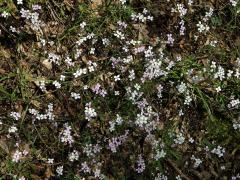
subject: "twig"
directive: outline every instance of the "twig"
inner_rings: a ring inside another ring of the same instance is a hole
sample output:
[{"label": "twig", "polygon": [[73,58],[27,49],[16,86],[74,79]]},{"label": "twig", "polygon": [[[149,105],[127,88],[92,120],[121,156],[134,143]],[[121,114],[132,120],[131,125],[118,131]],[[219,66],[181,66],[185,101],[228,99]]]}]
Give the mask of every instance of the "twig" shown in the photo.
[{"label": "twig", "polygon": [[184,174],[182,172],[176,165],[174,162],[169,159],[167,159],[167,162],[173,167],[176,172],[177,170],[177,172],[183,179],[190,180],[190,178],[189,178]]},{"label": "twig", "polygon": [[197,60],[202,59],[208,58],[208,56],[206,55],[202,56],[200,56],[196,57]]},{"label": "twig", "polygon": [[191,169],[190,172],[197,176],[199,179],[202,179],[202,177],[200,173],[198,171]]}]

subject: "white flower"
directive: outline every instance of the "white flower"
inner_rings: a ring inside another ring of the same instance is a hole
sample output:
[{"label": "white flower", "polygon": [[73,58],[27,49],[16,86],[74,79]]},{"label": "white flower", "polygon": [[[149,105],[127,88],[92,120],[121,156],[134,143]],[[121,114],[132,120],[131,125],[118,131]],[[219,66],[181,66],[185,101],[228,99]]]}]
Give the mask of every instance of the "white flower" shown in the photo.
[{"label": "white flower", "polygon": [[63,125],[65,126],[65,129],[60,133],[61,137],[61,142],[66,143],[68,143],[70,145],[74,142],[73,138],[71,134],[71,129],[73,129],[69,126],[68,125],[68,124]]},{"label": "white flower", "polygon": [[126,2],[126,0],[120,0],[120,1],[123,6]]},{"label": "white flower", "polygon": [[120,39],[123,40],[125,39],[125,37],[123,33],[118,30],[114,33],[114,37],[115,36]]},{"label": "white flower", "polygon": [[240,123],[235,121],[233,123],[233,127],[235,130],[240,129]]},{"label": "white flower", "polygon": [[88,85],[84,85],[83,88],[85,90],[87,90],[89,88]]},{"label": "white flower", "polygon": [[190,105],[190,103],[192,100],[191,96],[187,93],[186,98],[185,96],[184,104],[186,105]]},{"label": "white flower", "polygon": [[123,121],[122,117],[121,116],[120,117],[118,113],[117,116],[116,123],[119,125],[121,125]]},{"label": "white flower", "polygon": [[217,148],[215,148],[210,152],[215,154],[219,156],[217,157],[223,157],[223,156],[225,152],[225,148],[221,147],[222,146],[217,146]]},{"label": "white flower", "polygon": [[47,163],[49,164],[53,164],[54,160],[53,158],[48,158]]},{"label": "white flower", "polygon": [[174,12],[178,12],[179,13],[181,18],[185,15],[186,15],[187,11],[187,10],[184,6],[184,4],[177,4],[177,8],[174,9],[173,7],[171,11]]},{"label": "white flower", "polygon": [[232,77],[233,71],[232,70],[228,70],[227,77],[228,79]]},{"label": "white flower", "polygon": [[81,28],[84,29],[86,25],[86,22],[83,21],[80,25]]},{"label": "white flower", "polygon": [[112,132],[115,131],[115,124],[117,124],[113,121],[109,121],[110,127],[109,129],[111,133]]},{"label": "white flower", "polygon": [[90,104],[87,104],[85,107],[85,112],[84,110],[85,114],[85,118],[89,121],[93,118],[97,116],[97,114],[95,110],[96,109],[91,108]]},{"label": "white flower", "polygon": [[96,169],[94,172],[94,176],[95,178],[100,177],[100,173],[101,173],[100,169]]},{"label": "white flower", "polygon": [[127,23],[126,23],[122,21],[118,21],[117,23],[120,27],[125,29],[127,27]]},{"label": "white flower", "polygon": [[22,176],[17,180],[25,180],[27,179],[23,176]]},{"label": "white flower", "polygon": [[193,3],[193,0],[188,0],[188,4],[190,7]]},{"label": "white flower", "polygon": [[36,83],[43,92],[46,91],[45,81],[43,80],[39,80],[41,81],[37,81]]},{"label": "white flower", "polygon": [[190,136],[189,141],[190,143],[194,143],[194,139],[191,137]]},{"label": "white flower", "polygon": [[66,76],[62,75],[60,75],[60,81],[65,81]]},{"label": "white flower", "polygon": [[89,54],[95,54],[95,48],[91,48]]},{"label": "white flower", "polygon": [[115,81],[120,81],[120,75],[116,75],[118,76],[114,76],[114,81],[117,82]]},{"label": "white flower", "polygon": [[8,130],[9,133],[14,133],[18,130],[15,126],[11,126]]},{"label": "white flower", "polygon": [[132,20],[135,21],[139,21],[143,23],[147,21],[148,20],[152,21],[153,20],[153,16],[147,15],[148,13],[147,9],[145,9],[144,8],[143,13],[139,13],[137,14],[133,13],[131,16]]},{"label": "white flower", "polygon": [[22,152],[18,150],[17,149],[13,155],[12,161],[17,163],[17,162],[21,161],[20,160],[23,156]]},{"label": "white flower", "polygon": [[181,180],[181,176],[179,175],[175,177],[176,179],[177,180]]},{"label": "white flower", "polygon": [[63,166],[58,166],[56,169],[57,175],[59,176],[63,175]]},{"label": "white flower", "polygon": [[238,1],[236,0],[230,0],[230,4],[231,2],[232,6],[236,7],[234,6],[237,6]]},{"label": "white flower", "polygon": [[16,28],[12,26],[10,26],[10,31],[13,32],[17,32]]},{"label": "white flower", "polygon": [[128,64],[133,61],[133,59],[132,55],[128,55],[130,56],[127,56],[127,58],[123,58],[123,62],[127,64]]},{"label": "white flower", "polygon": [[238,99],[232,99],[228,105],[229,108],[238,108],[240,103],[240,100]]},{"label": "white flower", "polygon": [[197,23],[198,30],[200,33],[209,31],[210,28],[209,27],[207,24],[202,24],[202,23],[200,20],[198,24]]},{"label": "white flower", "polygon": [[130,81],[133,81],[135,78],[135,74],[134,70],[130,70],[129,72],[129,76],[128,77]]},{"label": "white flower", "polygon": [[177,133],[175,140],[174,138],[174,142],[177,144],[181,144],[180,145],[184,143],[185,139],[185,138],[181,132],[178,134]]},{"label": "white flower", "polygon": [[158,160],[165,157],[166,156],[166,152],[162,149],[161,151],[157,150],[157,153],[154,158],[156,160]]},{"label": "white flower", "polygon": [[162,98],[162,96],[163,86],[161,84],[157,86],[157,89],[158,93],[157,94],[158,98]]},{"label": "white flower", "polygon": [[2,17],[7,18],[10,14],[8,12],[4,11],[3,12],[1,15]]},{"label": "white flower", "polygon": [[26,150],[25,150],[21,153],[25,156],[28,155],[29,152]]},{"label": "white flower", "polygon": [[174,42],[174,37],[173,39],[172,34],[167,34],[167,44],[170,44],[172,46]]},{"label": "white flower", "polygon": [[17,3],[18,5],[23,4],[23,0],[17,0]]},{"label": "white flower", "polygon": [[81,69],[79,69],[73,74],[75,78],[79,77],[83,74],[87,74],[87,69],[85,68]]},{"label": "white flower", "polygon": [[109,45],[110,41],[108,40],[110,39],[104,38],[102,40],[103,45],[106,45],[104,46]]},{"label": "white flower", "polygon": [[61,84],[57,81],[54,81],[53,84],[57,89],[60,89],[61,88]]},{"label": "white flower", "polygon": [[72,163],[74,160],[78,160],[79,158],[79,152],[75,150],[73,152],[69,154],[69,159]]},{"label": "white flower", "polygon": [[49,53],[48,56],[49,61],[55,63],[56,64],[60,64],[60,56],[53,53]]},{"label": "white flower", "polygon": [[177,8],[179,13],[180,13],[180,17],[183,17],[185,14],[186,16],[187,10],[184,6],[184,4],[177,4]]},{"label": "white flower", "polygon": [[225,77],[225,71],[223,67],[219,66],[218,69],[218,71],[214,74],[214,78],[217,79],[218,78],[222,81]]},{"label": "white flower", "polygon": [[221,87],[219,85],[216,89],[217,92],[220,92],[221,91]]},{"label": "white flower", "polygon": [[187,89],[187,87],[185,83],[181,82],[181,84],[177,86],[179,94],[180,93],[184,93]]},{"label": "white flower", "polygon": [[216,67],[216,62],[214,61],[212,61],[210,68],[211,68],[211,72],[212,72],[216,69],[217,65]]},{"label": "white flower", "polygon": [[179,24],[180,24],[180,35],[184,35],[186,28],[185,29],[185,24],[183,20],[181,20]]},{"label": "white flower", "polygon": [[202,160],[198,158],[196,158],[193,154],[191,158],[191,159],[195,161],[194,164],[194,168],[197,168],[202,162]]},{"label": "white flower", "polygon": [[68,55],[66,59],[65,60],[65,64],[66,62],[67,66],[74,66],[74,62],[72,62],[72,60]]},{"label": "white flower", "polygon": [[168,177],[161,173],[158,173],[156,177],[155,176],[154,180],[168,180]]},{"label": "white flower", "polygon": [[10,116],[16,120],[19,120],[21,117],[20,113],[16,112],[12,112],[11,111]]},{"label": "white flower", "polygon": [[71,97],[75,99],[75,100],[80,99],[80,94],[79,93],[71,92]]},{"label": "white flower", "polygon": [[179,112],[179,116],[183,116],[184,114],[182,109],[180,109]]},{"label": "white flower", "polygon": [[206,12],[204,19],[203,17],[204,22],[207,22],[209,19],[213,14],[213,8],[210,7],[209,12]]},{"label": "white flower", "polygon": [[86,162],[86,161],[82,163],[81,164],[81,171],[83,171],[84,173],[88,173],[86,172],[90,173],[90,169]]},{"label": "white flower", "polygon": [[213,41],[211,41],[210,44],[212,47],[216,47],[216,46],[218,42],[215,40]]},{"label": "white flower", "polygon": [[41,10],[41,6],[36,4],[34,5],[32,5],[32,9],[35,10]]},{"label": "white flower", "polygon": [[74,54],[75,59],[79,58],[82,53],[82,49],[77,49],[75,55]]},{"label": "white flower", "polygon": [[236,72],[234,76],[237,78],[239,78],[240,76],[240,74],[239,69],[236,69]]},{"label": "white flower", "polygon": [[141,114],[137,114],[136,125],[138,125],[140,127],[144,127],[144,125],[146,125],[148,121],[148,117],[145,116]]}]

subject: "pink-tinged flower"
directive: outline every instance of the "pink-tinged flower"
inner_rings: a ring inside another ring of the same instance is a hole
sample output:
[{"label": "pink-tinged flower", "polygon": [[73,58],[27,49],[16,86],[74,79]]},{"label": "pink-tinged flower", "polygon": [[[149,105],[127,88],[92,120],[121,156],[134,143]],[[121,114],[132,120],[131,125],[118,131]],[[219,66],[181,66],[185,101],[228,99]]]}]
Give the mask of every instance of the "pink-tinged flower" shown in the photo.
[{"label": "pink-tinged flower", "polygon": [[142,155],[139,155],[138,157],[137,164],[137,168],[136,169],[137,173],[142,173],[145,169],[145,163],[143,157],[142,159]]},{"label": "pink-tinged flower", "polygon": [[100,89],[101,85],[98,83],[92,87],[91,88],[94,93],[99,94]]},{"label": "pink-tinged flower", "polygon": [[114,153],[118,152],[117,151],[118,146],[119,146],[125,142],[128,136],[128,131],[126,130],[124,135],[122,135],[119,137],[113,137],[110,141],[109,139],[109,143],[108,146],[110,150]]}]

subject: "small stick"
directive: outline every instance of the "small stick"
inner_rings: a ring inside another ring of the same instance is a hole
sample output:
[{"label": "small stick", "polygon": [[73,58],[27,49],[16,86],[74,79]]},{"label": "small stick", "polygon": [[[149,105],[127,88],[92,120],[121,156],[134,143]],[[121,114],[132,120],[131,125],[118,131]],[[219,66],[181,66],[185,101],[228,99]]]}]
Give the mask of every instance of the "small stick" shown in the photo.
[{"label": "small stick", "polygon": [[167,159],[167,162],[173,167],[176,172],[177,170],[178,175],[179,173],[181,177],[187,180],[190,180],[190,178],[189,178],[185,175],[183,174],[181,170],[177,167],[175,163],[169,159]]}]

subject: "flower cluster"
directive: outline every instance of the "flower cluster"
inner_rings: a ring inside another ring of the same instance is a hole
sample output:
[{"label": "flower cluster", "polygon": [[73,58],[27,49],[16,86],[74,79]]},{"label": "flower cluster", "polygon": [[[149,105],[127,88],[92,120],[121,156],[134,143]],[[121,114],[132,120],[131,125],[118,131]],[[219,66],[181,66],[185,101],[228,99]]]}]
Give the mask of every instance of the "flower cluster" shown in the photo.
[{"label": "flower cluster", "polygon": [[217,148],[212,149],[211,153],[218,155],[218,157],[223,157],[223,156],[225,152],[225,148],[221,147],[222,146],[217,146]]},{"label": "flower cluster", "polygon": [[64,125],[64,130],[62,130],[62,132],[60,134],[60,138],[61,142],[71,145],[72,145],[73,141],[74,143],[73,136],[72,137],[71,132],[72,128],[67,124]]},{"label": "flower cluster", "polygon": [[[123,179],[142,176],[143,179],[175,179],[190,178],[204,167],[212,166],[209,179],[216,170],[222,176],[236,173],[227,166],[229,159],[225,154],[231,154],[231,159],[237,157],[235,151],[240,127],[239,112],[240,102],[239,98],[240,60],[238,56],[238,41],[236,32],[239,25],[238,17],[238,1],[230,0],[226,4],[215,1],[208,3],[189,0],[183,2],[166,0],[159,3],[155,1],[138,2],[125,0],[104,2],[92,0],[88,2],[78,1],[50,2],[36,4],[22,0],[0,2],[0,35],[1,43],[0,82],[0,92],[1,96],[0,111],[1,148],[6,152],[1,158],[4,164],[8,164],[9,159],[14,162],[10,169],[4,167],[0,172],[4,179],[30,179],[36,176],[45,179]],[[223,142],[221,136],[229,136],[232,142]],[[180,167],[174,160],[188,160]],[[33,175],[28,170],[36,167],[38,170]],[[46,172],[42,173],[42,167],[46,167]],[[239,175],[232,175],[233,180]]]},{"label": "flower cluster", "polygon": [[200,167],[199,166],[202,162],[202,160],[198,158],[196,158],[193,154],[191,157],[191,160],[195,161],[194,162],[194,168]]},{"label": "flower cluster", "polygon": [[72,163],[74,160],[78,160],[79,158],[79,152],[75,150],[69,154],[69,159]]},{"label": "flower cluster", "polygon": [[53,113],[53,104],[50,103],[48,106],[48,108],[45,113],[39,113],[39,111],[35,109],[32,109],[34,108],[28,110],[30,114],[31,114],[33,115],[35,119],[40,120],[45,120],[47,119],[51,121],[54,120],[55,115]]},{"label": "flower cluster", "polygon": [[84,110],[85,114],[85,118],[89,121],[93,118],[97,116],[97,114],[94,108],[91,107],[91,103],[87,103],[85,106],[85,112]]},{"label": "flower cluster", "polygon": [[19,120],[21,117],[20,113],[16,112],[12,112],[11,111],[10,116],[16,120]]},{"label": "flower cluster", "polygon": [[137,168],[136,169],[137,173],[142,173],[145,169],[145,163],[143,157],[142,159],[142,155],[139,155],[138,157],[137,164]]},{"label": "flower cluster", "polygon": [[143,23],[147,21],[147,20],[152,21],[153,19],[154,18],[150,15],[148,15],[149,13],[150,12],[146,9],[144,9],[142,13],[135,14],[134,12],[131,16],[131,17],[133,21],[139,21]]},{"label": "flower cluster", "polygon": [[125,142],[128,136],[128,132],[126,129],[125,134],[122,135],[118,137],[114,137],[108,140],[108,146],[110,150],[114,153],[118,152],[117,151],[118,146],[119,146]]}]

